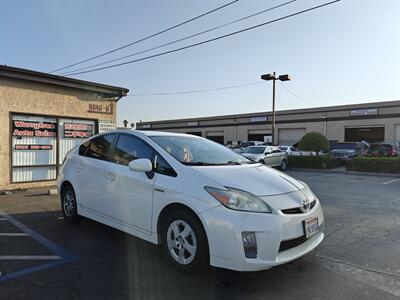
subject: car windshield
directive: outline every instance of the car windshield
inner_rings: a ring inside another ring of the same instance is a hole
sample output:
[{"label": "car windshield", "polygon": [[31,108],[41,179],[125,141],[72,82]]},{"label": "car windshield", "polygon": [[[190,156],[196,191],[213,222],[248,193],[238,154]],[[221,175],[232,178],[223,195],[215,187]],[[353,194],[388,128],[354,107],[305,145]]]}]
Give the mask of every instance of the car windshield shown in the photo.
[{"label": "car windshield", "polygon": [[266,148],[267,147],[252,146],[254,147],[247,147],[243,153],[260,154],[264,153],[264,152]]},{"label": "car windshield", "polygon": [[289,148],[286,146],[279,146],[278,148],[283,151],[285,151]]},{"label": "car windshield", "polygon": [[338,149],[355,150],[356,148],[356,144],[354,143],[337,143],[331,148],[334,149]]},{"label": "car windshield", "polygon": [[185,136],[150,136],[150,138],[172,156],[180,162],[186,165],[197,165],[201,166],[216,165],[235,165],[253,163],[253,162],[217,143],[204,138]]}]

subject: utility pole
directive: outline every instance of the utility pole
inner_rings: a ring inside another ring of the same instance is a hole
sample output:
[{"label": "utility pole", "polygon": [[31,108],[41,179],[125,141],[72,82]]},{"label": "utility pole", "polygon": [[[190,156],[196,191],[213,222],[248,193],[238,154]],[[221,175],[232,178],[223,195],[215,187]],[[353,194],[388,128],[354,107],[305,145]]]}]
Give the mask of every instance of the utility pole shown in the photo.
[{"label": "utility pole", "polygon": [[268,81],[272,80],[273,81],[273,85],[272,112],[272,144],[275,145],[275,123],[276,125],[275,118],[275,81],[278,80],[283,81],[287,81],[291,80],[291,76],[287,74],[283,75],[276,76],[276,72],[273,72],[273,73],[261,75],[261,79],[264,80]]}]

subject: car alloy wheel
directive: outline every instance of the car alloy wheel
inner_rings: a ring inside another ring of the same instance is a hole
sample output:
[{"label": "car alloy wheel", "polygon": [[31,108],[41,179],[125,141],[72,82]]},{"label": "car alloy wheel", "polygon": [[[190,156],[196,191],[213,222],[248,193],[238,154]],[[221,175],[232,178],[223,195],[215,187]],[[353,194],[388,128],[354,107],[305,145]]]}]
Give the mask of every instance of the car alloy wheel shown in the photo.
[{"label": "car alloy wheel", "polygon": [[287,169],[287,164],[286,160],[282,160],[281,163],[280,168],[283,172],[284,171]]},{"label": "car alloy wheel", "polygon": [[170,254],[175,261],[181,265],[187,265],[191,263],[196,256],[197,246],[197,240],[195,234],[193,230],[189,225],[189,224],[182,220],[176,220],[171,222],[168,228],[167,233],[167,241],[168,247]]},{"label": "car alloy wheel", "polygon": [[79,220],[78,209],[77,204],[76,195],[72,186],[69,185],[62,188],[60,196],[61,202],[62,213],[65,220],[69,222],[75,222]]},{"label": "car alloy wheel", "polygon": [[66,216],[71,217],[74,215],[75,211],[75,205],[76,201],[74,193],[70,190],[67,190],[64,195],[63,204],[64,212]]}]

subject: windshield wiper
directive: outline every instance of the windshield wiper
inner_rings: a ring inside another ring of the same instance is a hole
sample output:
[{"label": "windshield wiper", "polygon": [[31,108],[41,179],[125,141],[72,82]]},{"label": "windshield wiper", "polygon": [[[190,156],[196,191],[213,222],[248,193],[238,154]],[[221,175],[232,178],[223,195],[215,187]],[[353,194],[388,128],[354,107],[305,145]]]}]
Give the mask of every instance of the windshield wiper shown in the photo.
[{"label": "windshield wiper", "polygon": [[207,166],[214,165],[216,164],[212,164],[204,162],[181,162],[182,164],[190,166]]},{"label": "windshield wiper", "polygon": [[233,161],[229,161],[227,162],[220,163],[216,163],[198,162],[181,162],[182,164],[190,166],[215,166],[232,165],[241,165],[241,163],[239,162]]}]

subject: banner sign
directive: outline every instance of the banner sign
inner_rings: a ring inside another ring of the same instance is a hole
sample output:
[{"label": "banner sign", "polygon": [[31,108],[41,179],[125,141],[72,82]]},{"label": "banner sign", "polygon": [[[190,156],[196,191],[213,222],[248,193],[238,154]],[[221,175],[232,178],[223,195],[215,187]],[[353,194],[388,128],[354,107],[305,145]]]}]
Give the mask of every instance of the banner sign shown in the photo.
[{"label": "banner sign", "polygon": [[250,122],[265,122],[269,119],[268,118],[267,116],[258,116],[256,117],[251,117]]},{"label": "banner sign", "polygon": [[56,123],[50,122],[33,121],[13,120],[12,124],[13,128],[12,136],[23,137],[56,137],[57,133],[56,127]]},{"label": "banner sign", "polygon": [[359,109],[351,110],[350,113],[351,116],[358,116],[373,115],[377,115],[378,113],[378,109],[376,108],[370,108],[368,109]]},{"label": "banner sign", "polygon": [[16,144],[15,146],[15,150],[52,150],[53,148],[53,146],[51,145],[47,145],[29,144]]},{"label": "banner sign", "polygon": [[64,123],[64,138],[88,138],[94,135],[94,126],[89,124],[77,123]]}]

